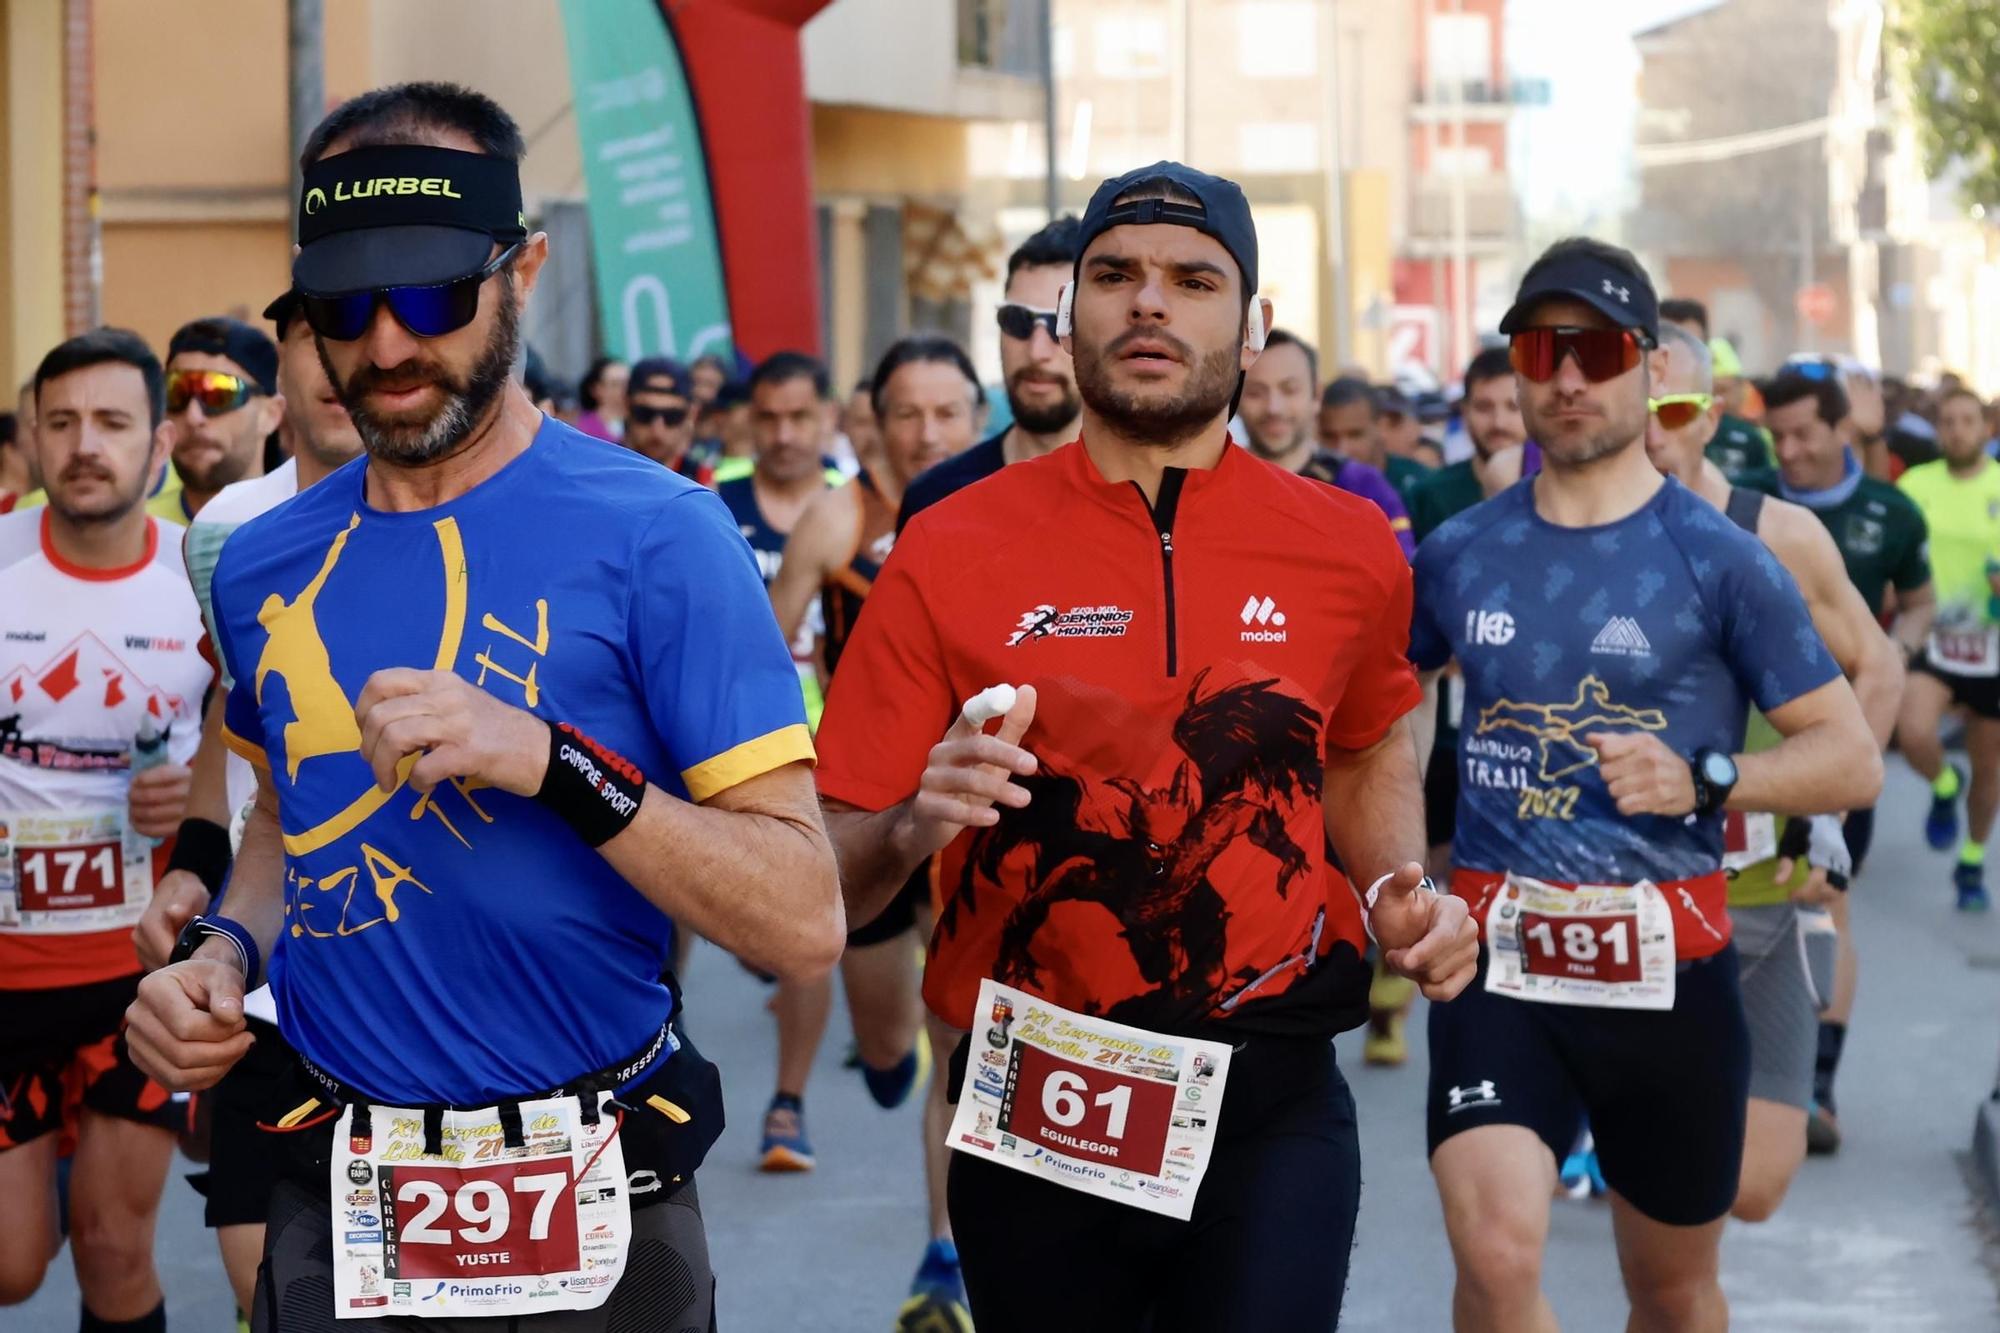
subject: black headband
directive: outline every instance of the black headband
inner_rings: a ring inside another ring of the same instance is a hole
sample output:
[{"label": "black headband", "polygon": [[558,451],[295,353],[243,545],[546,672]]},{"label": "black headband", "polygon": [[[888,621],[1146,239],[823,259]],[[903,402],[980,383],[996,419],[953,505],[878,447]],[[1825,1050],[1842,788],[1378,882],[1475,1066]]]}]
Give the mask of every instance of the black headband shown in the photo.
[{"label": "black headband", "polygon": [[353,230],[407,226],[443,226],[479,232],[509,244],[527,237],[517,163],[503,158],[432,146],[400,145],[357,149],[313,162],[305,171],[299,219],[299,241],[302,247],[330,235]]}]

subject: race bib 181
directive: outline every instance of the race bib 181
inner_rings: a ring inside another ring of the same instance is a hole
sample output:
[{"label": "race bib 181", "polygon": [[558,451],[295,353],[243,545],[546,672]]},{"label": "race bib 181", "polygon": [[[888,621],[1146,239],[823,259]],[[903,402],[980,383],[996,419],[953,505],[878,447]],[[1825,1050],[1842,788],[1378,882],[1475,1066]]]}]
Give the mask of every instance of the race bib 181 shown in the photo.
[{"label": "race bib 181", "polygon": [[1664,895],[1649,881],[1630,886],[1583,885],[1571,890],[1510,874],[1498,891],[1487,918],[1487,991],[1530,1001],[1609,1008],[1671,1009],[1674,1003],[1676,964],[1672,913]]}]

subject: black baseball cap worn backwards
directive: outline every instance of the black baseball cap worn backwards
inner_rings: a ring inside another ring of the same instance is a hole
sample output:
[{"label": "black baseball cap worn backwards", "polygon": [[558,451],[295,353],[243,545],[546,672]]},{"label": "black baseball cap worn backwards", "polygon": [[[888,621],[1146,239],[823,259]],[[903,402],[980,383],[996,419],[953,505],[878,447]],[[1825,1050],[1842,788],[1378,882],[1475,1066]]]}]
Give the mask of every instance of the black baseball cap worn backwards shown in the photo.
[{"label": "black baseball cap worn backwards", "polygon": [[[1084,252],[1102,233],[1121,225],[1175,224],[1191,227],[1216,239],[1239,264],[1246,296],[1258,291],[1258,253],[1256,233],[1248,202],[1238,184],[1173,161],[1161,161],[1104,181],[1094,193],[1081,220],[1078,250],[1078,270]],[[1157,198],[1115,203],[1120,197],[1140,187],[1162,182],[1177,186],[1201,202],[1196,206]]]},{"label": "black baseball cap worn backwards", "polygon": [[1641,333],[1646,346],[1656,346],[1658,341],[1658,302],[1654,288],[1642,271],[1638,277],[1589,253],[1572,253],[1530,270],[1523,280],[1514,303],[1498,325],[1500,333],[1511,335],[1523,327],[1536,306],[1550,299],[1571,299],[1589,305],[1617,325]]},{"label": "black baseball cap worn backwards", "polygon": [[305,170],[299,214],[299,252],[292,269],[297,289],[323,297],[387,287],[439,285],[479,271],[489,259],[493,242],[511,245],[527,238],[517,163],[504,158],[429,145],[397,145],[359,148],[315,161]]}]

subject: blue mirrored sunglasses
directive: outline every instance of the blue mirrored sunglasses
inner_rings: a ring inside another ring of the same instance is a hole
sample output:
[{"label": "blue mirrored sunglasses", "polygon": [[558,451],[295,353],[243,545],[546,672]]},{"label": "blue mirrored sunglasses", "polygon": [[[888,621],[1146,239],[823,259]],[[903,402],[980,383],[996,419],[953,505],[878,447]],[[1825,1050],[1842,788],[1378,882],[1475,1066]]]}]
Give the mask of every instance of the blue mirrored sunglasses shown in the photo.
[{"label": "blue mirrored sunglasses", "polygon": [[385,287],[329,296],[300,292],[300,308],[308,325],[320,336],[335,341],[352,341],[361,338],[374,319],[377,306],[386,303],[394,317],[415,337],[436,339],[470,324],[478,309],[479,291],[484,282],[506,267],[521,247],[518,242],[506,248],[482,268],[463,277],[438,285]]}]

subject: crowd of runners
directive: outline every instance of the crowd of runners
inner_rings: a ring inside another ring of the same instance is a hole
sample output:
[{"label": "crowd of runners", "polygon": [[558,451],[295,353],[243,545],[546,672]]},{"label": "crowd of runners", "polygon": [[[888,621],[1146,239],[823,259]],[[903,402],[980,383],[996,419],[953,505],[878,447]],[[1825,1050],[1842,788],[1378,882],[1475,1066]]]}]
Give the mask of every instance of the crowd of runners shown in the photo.
[{"label": "crowd of runners", "polygon": [[[1919,389],[1847,359],[1801,354],[1752,378],[1694,300],[1663,298],[1631,253],[1584,237],[1550,246],[1448,398],[1379,385],[1272,322],[1249,205],[1234,183],[1167,161],[1116,177],[1011,253],[998,309],[1000,393],[951,337],[913,332],[850,387],[810,353],[596,362],[573,394],[523,348],[521,326],[551,244],[522,217],[520,129],[497,104],[446,84],[371,91],[334,109],[307,142],[293,282],[255,322],[195,318],[158,354],[134,333],[100,327],[47,351],[0,432],[0,1296],[25,1302],[67,1244],[88,1333],[164,1331],[155,1221],[178,1147],[195,1160],[222,1263],[247,1328],[706,1329],[716,1320],[698,1171],[722,1128],[721,1079],[769,1081],[757,1166],[812,1172],[808,1076],[832,1041],[882,1108],[922,1099],[922,1191],[910,1182],[912,1284],[884,1297],[883,1328],[1331,1329],[1339,1318],[1363,1172],[1349,1075],[1428,1049],[1427,1132],[1461,1330],[1553,1329],[1541,1274],[1552,1209],[1565,1193],[1606,1195],[1635,1330],[1724,1329],[1723,1225],[1772,1217],[1808,1153],[1839,1150],[1835,1081],[1857,985],[1846,895],[1863,875],[1889,746],[1932,786],[1924,837],[1945,859],[1898,873],[1966,913],[1987,910],[1984,859],[2000,797],[2000,414],[1956,378]],[[697,936],[769,985],[776,1068],[696,1050],[679,973]],[[1036,1264],[1088,1265],[1087,1286],[1019,1282]]]}]

